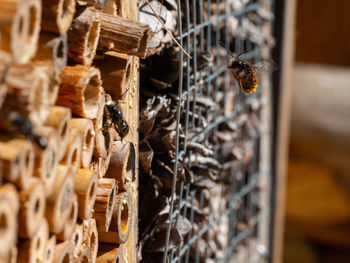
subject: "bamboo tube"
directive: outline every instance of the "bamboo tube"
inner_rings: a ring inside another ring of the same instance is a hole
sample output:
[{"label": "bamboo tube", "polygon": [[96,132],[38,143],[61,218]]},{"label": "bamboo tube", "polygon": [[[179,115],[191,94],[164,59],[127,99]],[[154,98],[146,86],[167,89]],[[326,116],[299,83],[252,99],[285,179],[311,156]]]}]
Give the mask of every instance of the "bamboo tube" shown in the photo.
[{"label": "bamboo tube", "polygon": [[99,229],[104,229],[104,232],[108,230],[112,217],[115,201],[116,194],[117,192],[116,183],[114,179],[108,179],[102,178],[98,180],[98,184],[96,198],[94,208],[93,218],[96,219],[96,223]]},{"label": "bamboo tube", "polygon": [[79,169],[77,174],[75,178],[75,183],[74,190],[78,197],[79,209],[79,218],[83,220],[90,219],[91,217],[96,197],[97,188],[98,182],[98,177],[96,172],[92,170],[86,169]]},{"label": "bamboo tube", "polygon": [[0,187],[0,231],[1,235],[0,236],[0,256],[7,256],[10,252],[11,248],[15,246],[17,239],[17,217],[19,206],[19,197],[17,192],[14,186],[10,184],[6,184],[1,186]]},{"label": "bamboo tube", "polygon": [[96,221],[95,219],[91,219],[89,220],[85,220],[83,226],[83,233],[84,239],[83,243],[87,246],[91,248],[92,256],[92,262],[96,262],[97,255],[99,243],[97,227],[96,226]]},{"label": "bamboo tube", "polygon": [[21,188],[24,188],[28,186],[29,181],[33,174],[34,162],[34,150],[32,144],[28,140],[22,139],[11,139],[6,141],[0,141],[0,159],[3,167],[2,174],[5,179],[16,184]]},{"label": "bamboo tube", "polygon": [[60,162],[63,158],[65,154],[68,144],[70,132],[70,128],[71,112],[69,108],[57,106],[53,106],[55,107],[51,107],[50,113],[48,117],[45,122],[45,125],[50,126],[54,128],[58,131],[59,136],[59,140],[58,147],[59,145],[58,154],[58,159]]},{"label": "bamboo tube", "polygon": [[75,262],[80,263],[92,263],[92,251],[90,247],[86,246],[82,247]]},{"label": "bamboo tube", "polygon": [[19,221],[19,236],[23,238],[32,238],[36,233],[39,228],[41,223],[44,218],[45,204],[45,191],[43,183],[37,178],[31,178],[30,183],[28,187],[20,191],[20,205],[18,221]]},{"label": "bamboo tube", "polygon": [[42,127],[36,130],[40,136],[44,136],[47,141],[47,146],[44,150],[34,144],[35,153],[34,176],[40,178],[44,185],[45,191],[46,196],[51,195],[57,172],[58,164],[58,136],[57,132],[54,128],[50,127]]},{"label": "bamboo tube", "polygon": [[66,242],[57,243],[55,247],[54,254],[54,258],[53,262],[56,263],[68,263],[73,262],[73,257],[74,245],[69,241],[64,241]]},{"label": "bamboo tube", "polygon": [[67,51],[68,53],[67,35],[65,34],[58,35],[47,32],[40,32],[39,41],[39,46],[34,58],[33,57],[33,61],[45,61],[49,60],[54,62],[53,63],[58,72],[58,76],[61,70],[67,65]]},{"label": "bamboo tube", "polygon": [[5,108],[12,110],[16,110],[26,117],[35,125],[40,126],[47,117],[49,113],[49,102],[47,98],[49,94],[49,78],[45,71],[42,71],[40,67],[37,67],[33,64],[25,64],[21,65],[13,65],[11,66],[7,75],[6,82],[8,86],[8,91],[7,98],[3,106]]},{"label": "bamboo tube", "polygon": [[135,161],[136,163],[135,154],[135,150],[133,144],[128,142],[115,141],[112,148],[112,154],[108,169],[105,176],[109,178],[113,178],[117,181],[119,190],[128,190],[132,181],[135,176]]},{"label": "bamboo tube", "polygon": [[84,9],[78,16],[73,19],[72,25],[68,32],[68,57],[72,60],[78,63],[85,65],[91,65],[96,53],[100,31],[101,26],[100,17],[100,11],[99,11],[92,7],[89,7]]},{"label": "bamboo tube", "polygon": [[116,247],[116,245],[106,244],[102,243],[99,245],[99,249],[96,263],[122,263],[123,261],[122,254],[120,248],[121,247]]},{"label": "bamboo tube", "polygon": [[100,39],[98,49],[105,49],[115,51],[121,53],[125,53],[129,55],[134,55],[143,58],[145,58],[147,50],[150,37],[150,28],[148,25],[138,22],[115,16],[110,15],[102,12],[101,17],[101,26]]},{"label": "bamboo tube", "polygon": [[1,39],[1,48],[6,51],[11,53],[15,63],[26,63],[32,58],[36,51],[40,29],[41,15],[41,0],[1,0],[0,3],[1,8],[0,11],[0,28],[2,32]]},{"label": "bamboo tube", "polygon": [[78,222],[75,227],[73,234],[72,233],[71,241],[74,245],[74,254],[73,252],[74,258],[77,258],[79,253],[82,246],[83,240],[83,221],[79,221],[78,219]]},{"label": "bamboo tube", "polygon": [[59,165],[55,183],[52,194],[47,197],[47,202],[45,214],[49,224],[50,232],[57,234],[61,232],[70,214],[72,198],[72,196],[74,189],[74,177],[71,168],[63,165]]},{"label": "bamboo tube", "polygon": [[130,232],[133,214],[131,198],[128,192],[122,192],[117,195],[116,200],[116,204],[113,211],[112,221],[107,232],[102,229],[98,228],[99,232],[99,241],[107,243],[124,243],[127,241]]},{"label": "bamboo tube", "polygon": [[8,88],[6,84],[5,85],[5,81],[7,74],[8,70],[10,66],[11,60],[11,56],[7,53],[1,50],[0,51],[0,109],[2,106],[7,93]]},{"label": "bamboo tube", "polygon": [[77,65],[72,67],[68,66],[63,69],[61,73],[61,83],[58,97],[57,101],[57,105],[65,106],[71,108],[72,112],[77,115],[83,117],[90,119],[93,119],[97,117],[99,107],[98,103],[102,94],[101,80],[100,75],[100,71],[93,67],[85,66],[81,65]]},{"label": "bamboo tube", "polygon": [[65,155],[61,162],[61,164],[67,165],[72,167],[72,170],[74,174],[77,172],[80,166],[82,153],[82,146],[83,142],[82,133],[79,129],[72,128],[70,132],[69,138],[68,145]]},{"label": "bamboo tube", "polygon": [[49,31],[55,33],[59,33],[63,34],[66,33],[70,26],[75,12],[75,0],[45,0],[45,7],[44,11],[42,15],[42,29],[45,31]]},{"label": "bamboo tube", "polygon": [[111,95],[112,99],[117,101],[121,99],[128,89],[130,85],[131,79],[131,74],[132,64],[133,60],[131,56],[111,51],[105,53],[104,59],[98,59],[94,60],[94,66],[100,68],[103,85],[105,91]]},{"label": "bamboo tube", "polygon": [[49,231],[47,221],[43,218],[38,222],[39,224],[39,228],[31,239],[27,240],[23,240],[19,243],[18,248],[19,250],[17,262],[19,263],[36,262],[40,262],[45,258],[46,246],[48,241],[49,235]]},{"label": "bamboo tube", "polygon": [[80,167],[87,168],[88,168],[91,162],[93,150],[95,134],[93,123],[91,120],[82,118],[73,118],[71,121],[71,127],[77,129],[78,129],[82,132],[83,136],[82,154]]},{"label": "bamboo tube", "polygon": [[56,235],[58,240],[65,241],[70,241],[75,228],[77,219],[78,217],[78,205],[77,196],[78,195],[74,194],[72,196],[72,201],[71,205],[68,219],[66,221],[65,225],[63,229],[60,233]]},{"label": "bamboo tube", "polygon": [[45,249],[44,258],[43,262],[48,263],[53,263],[54,259],[54,254],[56,243],[56,236],[54,235],[52,235],[49,239],[46,245]]}]

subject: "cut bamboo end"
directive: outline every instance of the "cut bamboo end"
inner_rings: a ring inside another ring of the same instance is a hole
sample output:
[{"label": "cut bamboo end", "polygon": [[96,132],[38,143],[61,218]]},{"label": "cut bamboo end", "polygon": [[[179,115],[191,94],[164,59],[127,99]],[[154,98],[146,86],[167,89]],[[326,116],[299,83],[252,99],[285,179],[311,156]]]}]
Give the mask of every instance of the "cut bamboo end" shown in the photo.
[{"label": "cut bamboo end", "polygon": [[78,195],[74,194],[72,196],[72,201],[68,218],[65,223],[63,230],[58,234],[56,235],[58,240],[64,241],[68,241],[71,240],[76,224],[78,216],[78,203],[77,196]]},{"label": "cut bamboo end", "polygon": [[109,244],[105,244],[101,243],[99,247],[98,255],[96,263],[122,263],[123,261],[122,254],[120,248],[113,244],[114,245]]},{"label": "cut bamboo end", "polygon": [[50,126],[54,128],[58,131],[59,139],[59,141],[58,146],[59,144],[58,153],[58,159],[60,162],[63,158],[65,154],[68,144],[70,132],[70,130],[71,110],[69,108],[57,106],[53,106],[55,107],[51,107],[50,113],[48,117],[45,122],[45,125]]},{"label": "cut bamboo end", "polygon": [[69,216],[70,212],[72,196],[74,189],[74,177],[70,168],[66,166],[59,165],[55,183],[52,194],[47,198],[47,208],[45,212],[45,215],[48,221],[50,229],[50,232],[57,234],[61,232],[64,227],[64,225]]},{"label": "cut bamboo end", "polygon": [[75,12],[75,0],[45,0],[45,9],[42,15],[42,29],[45,31],[49,31],[55,33],[59,33],[63,34],[67,32],[72,22],[73,17]]},{"label": "cut bamboo end", "polygon": [[33,61],[46,61],[48,60],[53,61],[55,68],[57,71],[57,77],[59,76],[59,72],[67,65],[67,56],[68,52],[67,35],[65,34],[58,35],[47,32],[40,32],[39,42],[39,46],[34,58],[33,57]]},{"label": "cut bamboo end", "polygon": [[143,58],[145,58],[147,50],[150,37],[150,28],[148,25],[138,22],[115,16],[110,15],[102,12],[101,17],[101,26],[100,39],[98,49],[105,49],[137,56]]},{"label": "cut bamboo end", "polygon": [[32,178],[28,187],[20,191],[20,198],[19,221],[19,236],[23,238],[32,238],[36,233],[39,228],[41,223],[44,218],[45,204],[45,190],[42,182],[37,178]]},{"label": "cut bamboo end", "polygon": [[34,172],[34,176],[40,178],[44,185],[45,189],[46,196],[51,195],[57,172],[58,164],[59,163],[58,158],[59,154],[58,143],[58,135],[55,129],[51,127],[42,127],[36,130],[39,135],[44,137],[47,141],[47,146],[44,150],[35,145],[34,147],[35,151],[35,159]]},{"label": "cut bamboo end", "polygon": [[77,258],[75,262],[80,263],[90,263],[95,262],[97,261],[92,261],[92,251],[90,247],[86,246],[84,246],[80,251]]},{"label": "cut bamboo end", "polygon": [[111,95],[112,99],[117,101],[121,99],[130,86],[131,79],[132,63],[132,57],[125,54],[109,51],[105,55],[102,59],[98,59],[94,61],[94,66],[100,68],[101,72],[101,76],[103,84],[105,91]]},{"label": "cut bamboo end", "polygon": [[78,63],[85,65],[91,65],[96,53],[96,50],[98,43],[101,25],[99,11],[92,7],[88,7],[83,11],[76,17],[74,19],[71,27],[68,32],[68,55],[70,59]]},{"label": "cut bamboo end", "polygon": [[75,227],[74,231],[71,238],[71,242],[73,243],[75,248],[74,249],[74,258],[77,258],[79,253],[82,246],[83,240],[83,221],[78,221],[78,222]]},{"label": "cut bamboo end", "polygon": [[40,262],[44,259],[46,250],[46,246],[48,241],[49,235],[49,231],[47,221],[43,218],[39,223],[39,228],[31,239],[27,240],[22,240],[19,244],[18,246],[20,253],[18,253],[18,263],[33,262]]},{"label": "cut bamboo end", "polygon": [[32,144],[28,140],[22,139],[11,139],[6,141],[0,141],[0,159],[2,163],[3,169],[3,177],[7,180],[16,184],[21,188],[27,187],[29,182],[33,175],[34,163],[34,150]]},{"label": "cut bamboo end", "polygon": [[117,195],[116,200],[116,204],[114,208],[113,213],[112,220],[108,232],[104,231],[99,231],[99,239],[101,242],[112,243],[124,243],[127,241],[130,232],[133,214],[131,198],[128,192],[122,192]]},{"label": "cut bamboo end", "polygon": [[48,263],[53,263],[54,259],[54,254],[56,243],[56,236],[54,235],[52,235],[47,242],[45,249],[44,255],[44,259],[43,262]]},{"label": "cut bamboo end", "polygon": [[96,198],[94,208],[93,218],[96,219],[98,229],[102,229],[106,232],[108,230],[110,223],[112,219],[113,210],[115,205],[115,199],[117,191],[115,179],[108,179],[102,178],[98,180],[98,184]]},{"label": "cut bamboo end", "polygon": [[64,241],[66,242],[57,243],[55,247],[54,255],[54,259],[53,262],[56,263],[64,263],[73,262],[74,257],[73,259],[74,245],[69,241]]},{"label": "cut bamboo end", "polygon": [[135,161],[136,163],[135,150],[133,144],[128,142],[115,141],[112,148],[112,154],[111,158],[110,163],[105,176],[109,178],[113,178],[117,181],[119,190],[128,190],[135,176]]},{"label": "cut bamboo end", "polygon": [[5,82],[8,70],[10,66],[11,61],[11,57],[8,53],[1,50],[0,51],[0,109],[2,106],[7,93],[8,88]]},{"label": "cut bamboo end", "polygon": [[100,71],[96,68],[88,66],[77,65],[72,67],[68,66],[63,69],[61,73],[61,83],[58,98],[56,103],[59,105],[69,107],[73,113],[79,116],[90,119],[95,119],[98,113],[99,107],[98,103],[103,93],[101,85]]},{"label": "cut bamboo end", "polygon": [[70,132],[68,144],[65,155],[61,162],[61,164],[63,164],[71,167],[74,174],[77,172],[80,166],[82,153],[82,148],[83,142],[82,133],[79,129],[72,128]]},{"label": "cut bamboo end", "polygon": [[49,102],[47,98],[49,94],[49,87],[50,81],[46,71],[42,71],[40,67],[37,67],[33,64],[24,64],[22,65],[13,65],[11,66],[7,75],[6,82],[8,86],[8,91],[7,98],[3,106],[11,110],[17,110],[31,121],[35,125],[41,126],[49,113]]},{"label": "cut bamboo end", "polygon": [[93,150],[95,135],[94,127],[93,122],[92,120],[81,118],[73,118],[71,121],[71,127],[80,130],[83,135],[83,139],[82,152],[81,162],[80,166],[84,168],[88,168],[91,162]]},{"label": "cut bamboo end", "polygon": [[19,197],[17,192],[14,186],[10,184],[6,184],[1,186],[0,187],[0,231],[1,235],[0,236],[0,256],[7,256],[10,252],[11,248],[15,246],[17,239],[17,218],[19,203]]},{"label": "cut bamboo end", "polygon": [[98,233],[95,219],[91,219],[89,220],[85,220],[83,226],[83,231],[84,239],[83,243],[89,247],[91,248],[92,256],[92,262],[96,262],[97,254],[98,253],[99,241]]},{"label": "cut bamboo end", "polygon": [[91,218],[92,212],[95,203],[98,181],[98,176],[96,172],[92,170],[86,169],[79,169],[75,179],[75,185],[74,189],[78,197],[79,209],[79,219],[86,220]]},{"label": "cut bamboo end", "polygon": [[3,50],[11,52],[13,59],[15,63],[26,63],[35,55],[40,30],[41,16],[41,1],[37,0],[2,0],[1,3],[0,18],[1,16],[0,25],[2,31],[1,42],[1,46]]}]

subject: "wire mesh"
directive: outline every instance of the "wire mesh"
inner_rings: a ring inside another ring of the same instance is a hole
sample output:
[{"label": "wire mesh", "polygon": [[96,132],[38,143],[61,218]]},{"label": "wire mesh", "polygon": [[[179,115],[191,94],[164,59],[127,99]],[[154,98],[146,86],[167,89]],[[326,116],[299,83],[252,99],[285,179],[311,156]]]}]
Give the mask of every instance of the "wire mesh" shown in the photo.
[{"label": "wire mesh", "polygon": [[[270,189],[269,172],[269,141],[270,128],[268,107],[264,110],[258,110],[256,114],[260,121],[259,127],[248,135],[243,126],[249,110],[253,102],[268,103],[270,91],[269,77],[265,77],[261,80],[257,91],[253,94],[246,95],[241,92],[226,65],[230,58],[229,54],[220,46],[220,40],[236,54],[246,51],[241,57],[252,63],[260,60],[266,46],[264,40],[265,28],[269,29],[271,22],[260,17],[259,13],[262,9],[271,10],[272,1],[196,0],[177,0],[178,7],[178,42],[193,56],[192,60],[180,52],[179,82],[177,100],[177,116],[175,157],[169,218],[163,262],[263,262],[268,259],[269,208],[268,199]],[[215,147],[213,157],[220,162],[221,168],[218,177],[226,180],[218,180],[215,186],[209,191],[193,188],[191,183],[179,182],[177,176],[180,162],[185,159],[189,167],[196,163],[197,157],[188,147],[189,143],[195,143],[219,145],[221,127],[230,121],[236,124],[240,138],[232,145],[244,154],[249,145],[251,158],[245,164],[244,157],[227,159],[223,158],[220,148]],[[182,224],[181,218],[189,218],[192,227],[180,248],[172,250],[169,245],[172,225]],[[211,54],[213,58],[213,66],[205,69],[198,68],[199,54]],[[199,103],[202,96],[210,98],[220,106],[210,111]],[[242,24],[248,21],[253,23],[255,31],[244,31]],[[207,123],[203,128],[195,114],[205,116]],[[262,40],[254,39],[253,33],[262,35]],[[180,143],[181,131],[183,131],[184,143]],[[237,22],[237,26],[234,30],[233,22]],[[195,130],[195,136],[188,135]],[[240,2],[241,6],[234,6]]]}]

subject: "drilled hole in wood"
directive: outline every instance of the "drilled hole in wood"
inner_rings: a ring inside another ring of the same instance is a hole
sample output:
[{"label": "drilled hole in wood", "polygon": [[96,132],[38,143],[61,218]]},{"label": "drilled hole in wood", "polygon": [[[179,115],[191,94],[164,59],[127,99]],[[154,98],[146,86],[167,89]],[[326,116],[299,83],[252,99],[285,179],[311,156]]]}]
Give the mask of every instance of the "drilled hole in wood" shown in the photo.
[{"label": "drilled hole in wood", "polygon": [[37,9],[33,6],[31,6],[29,16],[29,38],[33,37],[33,36],[35,32],[36,26],[36,22],[38,18]]},{"label": "drilled hole in wood", "polygon": [[8,226],[7,216],[4,213],[0,213],[0,232],[2,236],[7,230]]},{"label": "drilled hole in wood", "polygon": [[126,200],[125,199],[122,203],[121,214],[121,223],[120,225],[121,231],[125,233],[127,231],[129,216],[129,209],[128,204]]},{"label": "drilled hole in wood", "polygon": [[84,106],[87,111],[94,110],[97,106],[98,101],[95,99],[97,99],[99,95],[99,91],[98,86],[100,85],[99,81],[98,76],[94,75],[89,81],[84,91]]}]

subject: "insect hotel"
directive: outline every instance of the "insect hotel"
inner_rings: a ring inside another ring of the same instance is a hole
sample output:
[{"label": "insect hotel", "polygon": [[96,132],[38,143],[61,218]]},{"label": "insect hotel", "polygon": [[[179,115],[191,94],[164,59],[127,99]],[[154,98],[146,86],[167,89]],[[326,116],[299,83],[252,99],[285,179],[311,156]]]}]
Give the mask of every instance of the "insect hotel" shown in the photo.
[{"label": "insect hotel", "polygon": [[260,72],[256,66],[258,62],[269,60],[275,41],[272,35],[272,2],[267,0],[197,0],[0,0],[0,24],[1,36],[0,65],[0,262],[36,262],[40,263],[97,262],[119,263],[148,262],[268,262],[270,254],[271,192],[271,81],[268,72]]}]

